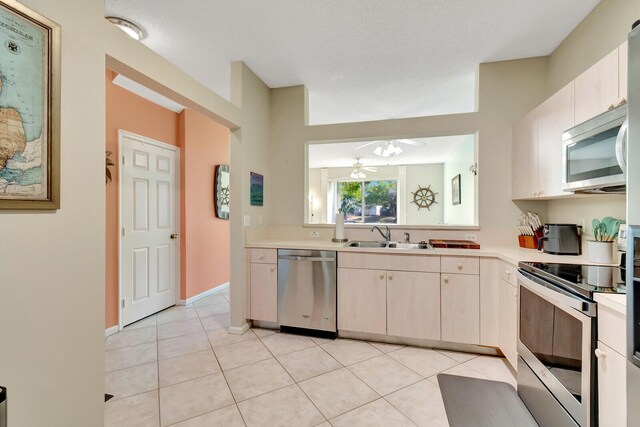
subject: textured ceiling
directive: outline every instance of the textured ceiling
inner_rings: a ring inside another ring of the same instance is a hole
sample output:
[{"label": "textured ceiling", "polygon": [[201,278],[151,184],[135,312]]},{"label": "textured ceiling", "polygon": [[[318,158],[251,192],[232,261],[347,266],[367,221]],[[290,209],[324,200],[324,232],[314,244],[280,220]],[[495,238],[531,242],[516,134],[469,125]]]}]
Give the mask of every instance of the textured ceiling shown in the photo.
[{"label": "textured ceiling", "polygon": [[443,114],[473,111],[475,75],[477,63],[548,55],[597,4],[599,0],[306,0],[105,0],[105,14],[123,17],[142,26],[148,35],[143,43],[225,98],[229,97],[230,61],[242,60],[271,88],[304,84],[310,89],[310,123],[331,123]]}]

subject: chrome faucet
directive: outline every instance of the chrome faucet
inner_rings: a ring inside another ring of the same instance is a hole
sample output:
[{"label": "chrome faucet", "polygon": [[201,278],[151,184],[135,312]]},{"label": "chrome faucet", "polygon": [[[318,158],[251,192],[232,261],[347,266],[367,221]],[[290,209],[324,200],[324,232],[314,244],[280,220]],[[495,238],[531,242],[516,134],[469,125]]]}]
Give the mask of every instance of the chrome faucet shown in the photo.
[{"label": "chrome faucet", "polygon": [[372,233],[375,230],[377,230],[382,236],[385,240],[386,242],[390,242],[391,240],[391,231],[388,226],[384,226],[386,230],[386,233],[385,233],[381,230],[379,226],[373,226],[371,230]]},{"label": "chrome faucet", "polygon": [[410,243],[410,234],[406,232],[404,234],[404,243]]}]

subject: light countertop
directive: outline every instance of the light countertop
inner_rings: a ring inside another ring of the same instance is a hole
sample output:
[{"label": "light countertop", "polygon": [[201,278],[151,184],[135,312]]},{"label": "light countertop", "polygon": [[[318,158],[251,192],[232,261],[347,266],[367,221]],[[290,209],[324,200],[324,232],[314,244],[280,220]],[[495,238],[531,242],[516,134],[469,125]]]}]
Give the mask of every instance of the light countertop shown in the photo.
[{"label": "light countertop", "polygon": [[597,303],[607,307],[620,313],[626,317],[626,295],[616,294],[611,294],[599,293],[601,294],[596,294],[594,299]]},{"label": "light countertop", "polygon": [[556,263],[570,263],[585,264],[589,263],[586,256],[563,256],[547,254],[536,250],[507,246],[494,246],[484,245],[479,249],[452,249],[436,248],[432,250],[423,249],[371,248],[347,247],[345,243],[336,243],[326,240],[260,240],[246,244],[247,248],[286,249],[331,250],[346,252],[400,254],[417,254],[429,256],[470,256],[498,258],[514,265],[521,261]]}]

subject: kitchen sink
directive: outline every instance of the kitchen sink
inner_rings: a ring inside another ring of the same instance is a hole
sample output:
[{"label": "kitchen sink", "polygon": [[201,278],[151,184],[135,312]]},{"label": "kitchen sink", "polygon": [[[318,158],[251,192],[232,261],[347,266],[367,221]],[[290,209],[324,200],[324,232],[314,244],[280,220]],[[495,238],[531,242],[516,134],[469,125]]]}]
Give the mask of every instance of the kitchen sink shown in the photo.
[{"label": "kitchen sink", "polygon": [[348,247],[352,247],[373,248],[383,248],[388,247],[393,243],[391,242],[387,242],[365,241],[354,241],[347,244],[345,245]]},{"label": "kitchen sink", "polygon": [[388,242],[366,241],[351,241],[344,246],[349,247],[372,248],[382,248],[397,249],[401,250],[416,249],[434,249],[430,244],[422,242],[423,243],[410,243]]}]

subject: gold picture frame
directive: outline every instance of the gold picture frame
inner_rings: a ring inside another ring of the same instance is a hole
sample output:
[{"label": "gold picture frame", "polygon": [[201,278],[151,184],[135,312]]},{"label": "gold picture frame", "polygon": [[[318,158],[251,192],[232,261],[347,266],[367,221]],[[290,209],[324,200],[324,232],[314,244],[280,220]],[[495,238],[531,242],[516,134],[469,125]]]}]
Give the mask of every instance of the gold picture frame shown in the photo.
[{"label": "gold picture frame", "polygon": [[0,137],[4,133],[5,138],[0,140],[0,209],[29,210],[56,210],[60,208],[60,63],[61,29],[59,25],[14,0],[0,0]]}]

